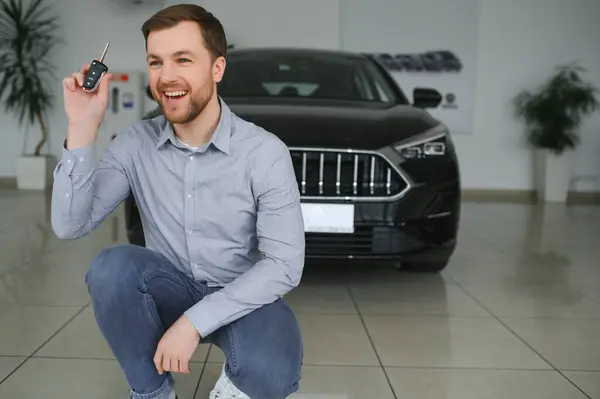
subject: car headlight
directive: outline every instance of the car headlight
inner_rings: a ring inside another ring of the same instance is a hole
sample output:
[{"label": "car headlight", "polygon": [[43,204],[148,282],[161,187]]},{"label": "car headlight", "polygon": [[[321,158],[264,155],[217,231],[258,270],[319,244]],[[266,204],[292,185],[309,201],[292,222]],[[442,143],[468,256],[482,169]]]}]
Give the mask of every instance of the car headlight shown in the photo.
[{"label": "car headlight", "polygon": [[444,156],[447,152],[447,136],[446,132],[439,133],[441,132],[428,132],[408,139],[393,145],[394,149],[405,159],[409,160],[414,159],[423,159]]}]

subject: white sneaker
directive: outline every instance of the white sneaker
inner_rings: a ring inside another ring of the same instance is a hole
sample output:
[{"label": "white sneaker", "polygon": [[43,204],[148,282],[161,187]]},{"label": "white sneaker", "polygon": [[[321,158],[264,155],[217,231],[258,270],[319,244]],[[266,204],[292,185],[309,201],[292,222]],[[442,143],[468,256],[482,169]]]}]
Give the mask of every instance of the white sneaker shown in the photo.
[{"label": "white sneaker", "polygon": [[209,393],[209,399],[251,399],[251,398],[239,390],[231,381],[227,376],[225,372],[225,364],[222,369],[222,372],[218,380],[215,385],[214,389]]}]

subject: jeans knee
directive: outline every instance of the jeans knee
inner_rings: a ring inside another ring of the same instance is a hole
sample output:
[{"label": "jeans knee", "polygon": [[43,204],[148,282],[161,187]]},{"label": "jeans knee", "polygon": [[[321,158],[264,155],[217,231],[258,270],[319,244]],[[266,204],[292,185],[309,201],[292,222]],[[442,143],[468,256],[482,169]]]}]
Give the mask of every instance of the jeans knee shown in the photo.
[{"label": "jeans knee", "polygon": [[301,371],[299,366],[291,362],[285,363],[268,361],[260,361],[255,358],[254,360],[250,359],[237,365],[237,373],[232,379],[235,385],[243,392],[252,398],[271,399],[283,399],[287,397],[298,390]]},{"label": "jeans knee", "polygon": [[132,279],[136,279],[135,256],[136,247],[128,245],[119,245],[104,249],[97,255],[91,263],[85,275],[85,281],[92,296],[95,297],[105,296],[109,297],[114,296],[118,293],[119,289],[133,285]]}]

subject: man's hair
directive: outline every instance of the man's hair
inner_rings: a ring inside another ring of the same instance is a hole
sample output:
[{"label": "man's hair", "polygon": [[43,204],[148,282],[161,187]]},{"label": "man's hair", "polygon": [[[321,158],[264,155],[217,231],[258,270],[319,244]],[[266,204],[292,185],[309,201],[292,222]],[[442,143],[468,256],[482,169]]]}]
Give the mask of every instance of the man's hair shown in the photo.
[{"label": "man's hair", "polygon": [[225,57],[227,52],[227,41],[223,26],[215,16],[204,8],[200,6],[192,4],[179,4],[164,8],[156,13],[143,24],[141,29],[146,43],[150,33],[154,31],[171,28],[184,21],[190,21],[198,24],[203,36],[205,45],[211,54],[214,60],[220,56]]}]

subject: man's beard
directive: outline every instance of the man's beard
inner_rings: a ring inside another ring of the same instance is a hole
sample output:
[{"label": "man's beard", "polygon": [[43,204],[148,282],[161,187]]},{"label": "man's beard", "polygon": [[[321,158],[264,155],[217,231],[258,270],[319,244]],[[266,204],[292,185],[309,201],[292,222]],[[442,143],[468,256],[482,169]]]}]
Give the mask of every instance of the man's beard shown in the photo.
[{"label": "man's beard", "polygon": [[192,92],[188,91],[187,97],[189,97],[185,112],[180,116],[169,116],[169,113],[164,111],[168,106],[166,99],[160,102],[159,105],[164,116],[171,124],[186,124],[195,120],[202,112],[206,107],[212,96],[212,89],[209,85],[203,92],[199,92],[196,96],[192,96]]}]

